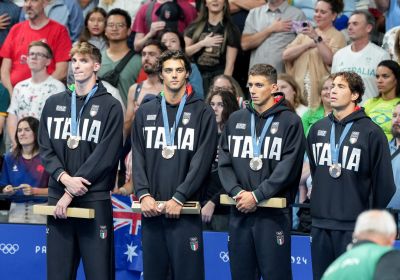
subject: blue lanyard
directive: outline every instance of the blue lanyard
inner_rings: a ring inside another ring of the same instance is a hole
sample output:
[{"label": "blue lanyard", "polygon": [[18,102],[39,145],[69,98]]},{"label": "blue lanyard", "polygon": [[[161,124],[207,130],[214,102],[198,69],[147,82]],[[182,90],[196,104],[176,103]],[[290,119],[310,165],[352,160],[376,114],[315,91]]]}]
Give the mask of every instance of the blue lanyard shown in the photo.
[{"label": "blue lanyard", "polygon": [[257,139],[255,128],[255,119],[254,114],[251,114],[251,133],[253,148],[253,158],[259,157],[262,144],[263,141],[265,137],[267,131],[272,122],[273,119],[273,115],[269,117],[268,118],[263,127],[262,132],[259,139]]},{"label": "blue lanyard", "polygon": [[98,88],[97,83],[88,94],[85,99],[85,101],[79,113],[79,119],[77,119],[76,108],[76,94],[75,89],[72,93],[71,102],[71,135],[74,136],[78,136],[78,127],[84,108],[92,96],[94,95]]},{"label": "blue lanyard", "polygon": [[185,106],[187,95],[185,94],[182,98],[180,102],[176,116],[175,121],[171,130],[170,129],[167,111],[165,98],[164,93],[161,93],[162,98],[161,103],[161,107],[162,111],[165,134],[167,146],[173,146],[174,144],[174,139],[176,130],[176,126],[177,127],[183,111],[184,106]]},{"label": "blue lanyard", "polygon": [[334,164],[338,163],[339,155],[340,148],[342,144],[344,139],[348,133],[350,129],[353,124],[353,122],[347,123],[340,137],[339,142],[338,144],[335,144],[335,124],[336,123],[332,122],[330,137],[330,145],[332,161],[332,164]]}]

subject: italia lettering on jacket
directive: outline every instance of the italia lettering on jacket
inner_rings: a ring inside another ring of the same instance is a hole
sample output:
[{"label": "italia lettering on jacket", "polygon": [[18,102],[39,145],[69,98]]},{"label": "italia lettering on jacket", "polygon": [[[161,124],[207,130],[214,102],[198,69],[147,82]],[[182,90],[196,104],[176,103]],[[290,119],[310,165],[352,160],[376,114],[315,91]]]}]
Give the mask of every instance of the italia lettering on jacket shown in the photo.
[{"label": "italia lettering on jacket", "polygon": [[[361,154],[361,149],[357,148],[351,147],[344,145],[342,149],[342,154],[340,163],[343,168],[352,171],[358,171],[360,162]],[[312,146],[313,157],[315,162],[317,166],[331,166],[332,164],[331,152],[329,143],[313,143]]]},{"label": "italia lettering on jacket", "polygon": [[[235,158],[253,158],[253,153],[252,136],[246,136],[228,135],[228,143],[230,154]],[[278,161],[281,159],[282,149],[282,138],[278,137],[268,137],[270,136],[264,138],[262,150],[260,154],[261,157],[267,159],[273,159]]]},{"label": "italia lettering on jacket", "polygon": [[[66,140],[70,136],[71,124],[71,118],[59,118],[47,117],[47,126],[50,139],[61,139]],[[84,123],[81,130],[80,128],[80,136],[82,141],[93,142],[97,144],[99,141],[99,136],[101,128],[101,121],[98,120],[88,119],[85,118],[80,121]]]},{"label": "italia lettering on jacket", "polygon": [[[162,149],[166,144],[165,129],[162,127],[149,126],[143,128],[143,133],[146,140],[146,149]],[[195,129],[191,128],[186,128],[178,127],[176,134],[176,138],[177,142],[174,143],[175,148],[179,150],[186,150],[193,151],[194,147]]]}]

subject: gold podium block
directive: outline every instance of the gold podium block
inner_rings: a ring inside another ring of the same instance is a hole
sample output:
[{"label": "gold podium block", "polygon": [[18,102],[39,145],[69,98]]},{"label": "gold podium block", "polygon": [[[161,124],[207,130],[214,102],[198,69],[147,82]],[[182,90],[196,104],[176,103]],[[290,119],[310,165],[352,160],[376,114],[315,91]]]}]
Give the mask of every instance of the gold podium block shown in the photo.
[{"label": "gold podium block", "polygon": [[[68,207],[67,210],[67,217],[79,218],[92,219],[95,217],[95,209],[81,208]],[[55,206],[43,205],[34,205],[33,208],[33,212],[34,214],[45,215],[50,215],[52,216],[54,214]]]},{"label": "gold podium block", "polygon": [[[273,198],[266,200],[262,201],[257,204],[257,207],[279,208],[285,208],[287,205],[286,198]],[[225,205],[236,205],[236,201],[232,198],[229,196],[225,194],[221,194],[223,195],[220,195],[220,204]]]}]

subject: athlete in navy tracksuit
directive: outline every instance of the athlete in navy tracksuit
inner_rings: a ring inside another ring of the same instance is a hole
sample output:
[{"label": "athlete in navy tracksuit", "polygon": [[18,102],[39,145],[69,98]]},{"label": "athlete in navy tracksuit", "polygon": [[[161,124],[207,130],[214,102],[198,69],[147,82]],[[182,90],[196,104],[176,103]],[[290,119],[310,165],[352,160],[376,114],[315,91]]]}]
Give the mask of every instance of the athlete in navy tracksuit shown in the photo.
[{"label": "athlete in navy tracksuit", "polygon": [[[311,210],[312,222],[312,262],[314,279],[320,279],[328,266],[346,250],[346,246],[352,241],[352,234],[357,216],[365,210],[372,208],[385,208],[388,204],[395,191],[391,165],[391,159],[387,140],[381,128],[374,123],[365,113],[363,108],[356,106],[364,92],[364,86],[361,79],[357,74],[349,72],[334,73],[333,86],[331,93],[331,104],[333,112],[312,126],[308,138],[307,152],[309,156],[312,179]],[[332,169],[335,161],[331,149],[331,130],[334,124],[335,133],[334,146],[338,144],[339,150],[338,155],[339,171]],[[346,135],[346,125],[349,129]],[[340,146],[340,136],[343,140]]]},{"label": "athlete in navy tracksuit", "polygon": [[[291,212],[289,207],[281,209],[256,207],[257,202],[276,197],[286,198],[288,204],[293,203],[298,188],[302,167],[302,161],[305,149],[305,140],[300,118],[289,109],[282,93],[271,93],[277,90],[277,77],[276,71],[271,65],[257,64],[250,69],[248,84],[252,101],[246,108],[233,113],[230,117],[221,137],[219,153],[219,175],[223,186],[227,193],[237,201],[236,208],[232,208],[229,225],[229,251],[232,279],[258,279],[260,275],[265,279],[292,279],[291,268]],[[251,119],[254,115],[256,135],[262,139],[260,154],[262,165],[260,171],[256,166],[250,167],[250,161],[256,157],[253,153]],[[274,116],[263,138],[262,131],[271,116]]]},{"label": "athlete in navy tracksuit", "polygon": [[[77,44],[71,51],[72,63],[76,84],[76,103],[77,115],[87,99],[88,100],[79,119],[79,129],[80,141],[71,146],[71,104],[72,92],[68,90],[50,97],[45,104],[41,118],[39,136],[40,152],[44,166],[50,175],[48,201],[50,205],[56,205],[54,217],[49,216],[47,222],[47,279],[75,279],[80,260],[82,256],[86,279],[114,279],[115,275],[112,208],[110,193],[115,183],[116,174],[119,154],[122,148],[123,113],[120,103],[108,93],[102,83],[96,80],[95,72],[100,68],[101,55],[99,49],[85,42]],[[91,208],[95,210],[95,219],[66,218],[66,207]]]},{"label": "athlete in navy tracksuit", "polygon": [[[185,83],[190,73],[190,61],[179,51],[166,51],[159,57],[159,74],[163,81],[164,92],[154,99],[140,106],[136,114],[132,129],[133,174],[136,194],[141,203],[142,213],[142,233],[144,276],[146,280],[158,280],[167,279],[169,269],[172,274],[172,279],[204,279],[204,268],[201,215],[180,215],[182,204],[188,201],[200,201],[203,181],[210,172],[212,162],[214,158],[217,144],[217,128],[214,113],[211,108],[195,96],[190,87]],[[171,133],[174,143],[168,143],[165,131],[174,126],[175,136]],[[155,201],[167,201],[164,205],[157,205]],[[181,116],[177,117],[177,112],[181,112]],[[163,99],[165,106],[163,110]]]}]

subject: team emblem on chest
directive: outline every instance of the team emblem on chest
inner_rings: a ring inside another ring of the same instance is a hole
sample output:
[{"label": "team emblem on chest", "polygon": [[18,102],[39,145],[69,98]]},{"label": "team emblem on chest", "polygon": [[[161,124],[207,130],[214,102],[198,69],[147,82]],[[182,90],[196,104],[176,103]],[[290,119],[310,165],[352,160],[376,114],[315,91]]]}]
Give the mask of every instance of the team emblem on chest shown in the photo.
[{"label": "team emblem on chest", "polygon": [[184,112],[186,113],[183,113],[182,122],[183,125],[187,125],[189,123],[191,115],[192,114],[188,112]]},{"label": "team emblem on chest", "polygon": [[276,134],[278,130],[279,126],[279,122],[274,122],[271,124],[271,128],[270,130],[271,134]]},{"label": "team emblem on chest", "polygon": [[90,111],[90,116],[93,117],[97,115],[99,109],[99,105],[92,105]]},{"label": "team emblem on chest", "polygon": [[349,141],[351,144],[355,144],[357,141],[359,136],[359,132],[355,131],[354,130],[351,134]]}]

